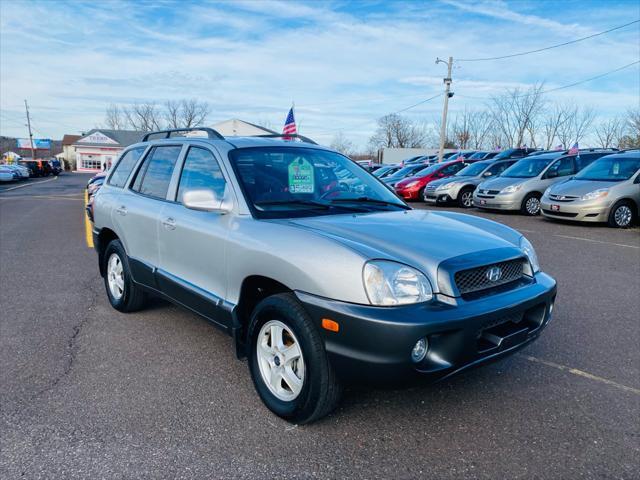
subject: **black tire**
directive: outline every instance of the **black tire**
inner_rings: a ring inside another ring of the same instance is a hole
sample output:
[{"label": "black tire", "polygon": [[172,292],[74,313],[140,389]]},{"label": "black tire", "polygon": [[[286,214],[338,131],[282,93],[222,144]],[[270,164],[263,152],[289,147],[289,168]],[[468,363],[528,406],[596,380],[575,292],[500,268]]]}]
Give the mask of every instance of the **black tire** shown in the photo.
[{"label": "black tire", "polygon": [[[535,216],[540,215],[541,208],[540,203],[541,195],[535,192],[527,194],[522,203],[521,208],[521,213],[528,216]],[[537,208],[535,209],[532,208],[532,203],[537,203]]]},{"label": "black tire", "polygon": [[607,222],[610,227],[617,228],[628,228],[633,225],[637,215],[635,204],[632,202],[627,200],[623,200],[616,203],[611,210]]},{"label": "black tire", "polygon": [[[257,392],[264,403],[273,413],[293,423],[304,424],[320,419],[332,411],[340,401],[342,388],[328,359],[320,333],[307,313],[292,293],[284,293],[271,296],[260,302],[253,312],[248,333],[249,355],[249,367],[253,382]],[[276,397],[264,380],[258,362],[257,344],[262,326],[271,320],[278,320],[293,332],[300,346],[304,363],[304,376],[301,390],[297,397],[289,402]]]},{"label": "black tire", "polygon": [[[112,240],[107,246],[103,258],[103,270],[105,273],[104,278],[105,286],[110,303],[115,309],[124,313],[134,312],[140,310],[144,305],[146,297],[145,293],[142,288],[133,282],[127,255],[124,248],[119,240]],[[118,299],[112,292],[109,285],[109,260],[113,255],[117,256],[122,266],[123,281],[124,287],[121,295]]]},{"label": "black tire", "polygon": [[[457,198],[458,205],[462,208],[469,208],[473,207],[473,195],[475,188],[471,187],[465,187],[459,191]],[[467,203],[467,199],[468,201],[470,203]]]}]

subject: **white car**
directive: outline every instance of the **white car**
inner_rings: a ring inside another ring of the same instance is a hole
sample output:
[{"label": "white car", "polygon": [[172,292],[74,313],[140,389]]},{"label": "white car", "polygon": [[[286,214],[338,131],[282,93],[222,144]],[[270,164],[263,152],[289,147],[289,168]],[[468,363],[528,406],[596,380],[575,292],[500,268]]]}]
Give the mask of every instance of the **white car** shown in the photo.
[{"label": "white car", "polygon": [[0,166],[0,181],[3,182],[8,182],[13,181],[17,179],[17,174],[11,169],[6,166],[2,165],[4,166]]},{"label": "white car", "polygon": [[5,165],[3,166],[7,168],[14,172],[18,175],[18,179],[23,180],[27,180],[30,176],[29,169],[21,165],[16,165],[10,164],[12,165]]}]

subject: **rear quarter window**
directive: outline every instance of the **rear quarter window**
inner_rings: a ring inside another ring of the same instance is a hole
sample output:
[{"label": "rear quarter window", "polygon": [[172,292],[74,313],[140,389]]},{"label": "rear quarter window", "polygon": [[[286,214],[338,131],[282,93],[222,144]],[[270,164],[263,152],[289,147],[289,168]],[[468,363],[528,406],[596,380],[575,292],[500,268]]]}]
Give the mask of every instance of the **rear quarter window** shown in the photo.
[{"label": "rear quarter window", "polygon": [[114,167],[114,171],[112,172],[108,182],[109,185],[122,188],[125,184],[138,160],[145,150],[144,146],[139,148],[135,148],[125,153]]}]

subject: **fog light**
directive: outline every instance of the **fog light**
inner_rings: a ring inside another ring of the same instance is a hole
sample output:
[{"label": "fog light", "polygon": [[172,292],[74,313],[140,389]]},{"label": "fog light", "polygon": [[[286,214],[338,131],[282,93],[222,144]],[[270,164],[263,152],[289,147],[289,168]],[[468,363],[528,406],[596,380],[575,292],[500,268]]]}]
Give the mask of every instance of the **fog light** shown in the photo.
[{"label": "fog light", "polygon": [[421,338],[423,339],[418,340],[414,346],[411,353],[411,358],[414,363],[418,363],[422,361],[425,357],[428,349],[428,343],[426,338]]}]

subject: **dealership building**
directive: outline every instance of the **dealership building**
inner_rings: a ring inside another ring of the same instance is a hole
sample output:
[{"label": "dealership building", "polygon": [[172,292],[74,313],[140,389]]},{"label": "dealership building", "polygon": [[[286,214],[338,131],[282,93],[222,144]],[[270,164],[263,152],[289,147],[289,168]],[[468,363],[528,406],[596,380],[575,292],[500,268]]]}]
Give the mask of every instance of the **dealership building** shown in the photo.
[{"label": "dealership building", "polygon": [[82,172],[98,172],[109,168],[119,155],[127,146],[141,141],[144,132],[125,130],[92,129],[74,142],[72,146],[75,152],[76,170]]}]

